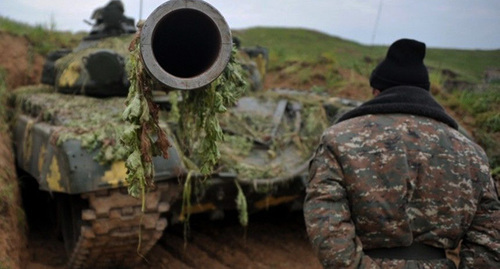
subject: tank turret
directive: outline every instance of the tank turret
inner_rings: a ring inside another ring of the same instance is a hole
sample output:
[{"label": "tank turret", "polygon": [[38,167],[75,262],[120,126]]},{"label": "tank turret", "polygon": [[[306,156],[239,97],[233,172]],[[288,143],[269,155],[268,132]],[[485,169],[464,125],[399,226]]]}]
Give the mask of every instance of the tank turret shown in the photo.
[{"label": "tank turret", "polygon": [[112,0],[105,6],[95,10],[91,18],[95,21],[89,34],[81,42],[78,47],[72,50],[58,50],[49,54],[43,69],[41,82],[55,87],[58,92],[72,94],[78,94],[97,97],[126,96],[130,85],[127,77],[126,64],[129,55],[128,47],[136,30],[133,19],[124,16],[124,7],[122,2],[118,0]]}]

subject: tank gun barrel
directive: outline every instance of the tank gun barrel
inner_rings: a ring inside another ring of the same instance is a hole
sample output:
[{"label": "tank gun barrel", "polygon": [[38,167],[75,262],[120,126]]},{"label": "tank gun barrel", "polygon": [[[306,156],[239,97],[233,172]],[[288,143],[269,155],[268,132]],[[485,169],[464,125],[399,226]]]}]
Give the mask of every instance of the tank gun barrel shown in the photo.
[{"label": "tank gun barrel", "polygon": [[228,63],[232,50],[232,39],[230,30],[223,16],[211,5],[201,0],[170,0],[161,5],[148,17],[143,26],[140,38],[141,45],[140,50],[144,65],[148,73],[159,82],[172,89],[181,90],[189,90],[201,88],[207,85],[217,78],[223,71]]}]

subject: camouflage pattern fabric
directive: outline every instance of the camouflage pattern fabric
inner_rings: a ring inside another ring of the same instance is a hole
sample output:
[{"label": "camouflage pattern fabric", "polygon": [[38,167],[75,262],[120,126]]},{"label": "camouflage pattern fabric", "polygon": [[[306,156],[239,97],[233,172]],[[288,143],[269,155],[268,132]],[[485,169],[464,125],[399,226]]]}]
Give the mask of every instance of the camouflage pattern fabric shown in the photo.
[{"label": "camouflage pattern fabric", "polygon": [[455,130],[443,123],[424,117],[399,114],[361,116],[336,124],[325,131],[315,156],[310,165],[310,175],[304,207],[304,212],[308,234],[317,255],[325,268],[456,268],[450,260],[407,260],[372,259],[363,253],[363,249],[398,247],[411,245],[414,241],[440,248],[453,249],[462,241],[460,268],[500,268],[500,205],[494,183],[491,177],[486,155],[480,147]]}]

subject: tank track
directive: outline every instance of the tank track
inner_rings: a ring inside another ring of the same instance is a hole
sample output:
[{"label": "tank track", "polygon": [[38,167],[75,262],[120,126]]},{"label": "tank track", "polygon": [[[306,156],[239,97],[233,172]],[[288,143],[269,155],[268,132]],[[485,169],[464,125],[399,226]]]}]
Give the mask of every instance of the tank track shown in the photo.
[{"label": "tank track", "polygon": [[[83,221],[78,239],[68,261],[68,268],[129,268],[139,263],[148,252],[160,238],[167,225],[167,220],[161,215],[170,209],[170,204],[177,194],[166,181],[157,184],[156,190],[147,194],[146,201],[146,207],[144,215],[141,211],[141,200],[129,196],[125,188],[107,190],[91,193],[83,194],[82,198],[88,200],[89,207],[82,210],[81,217]],[[140,252],[138,254],[139,231],[142,237]]]}]

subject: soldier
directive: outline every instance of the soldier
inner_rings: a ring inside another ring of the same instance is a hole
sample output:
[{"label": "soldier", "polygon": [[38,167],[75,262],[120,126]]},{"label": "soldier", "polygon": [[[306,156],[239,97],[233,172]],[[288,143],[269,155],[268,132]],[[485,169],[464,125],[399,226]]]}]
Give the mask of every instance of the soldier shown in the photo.
[{"label": "soldier", "polygon": [[310,174],[304,207],[304,212],[309,238],[324,268],[455,268],[455,264],[446,258],[445,250],[457,248],[461,241],[460,268],[500,268],[500,205],[485,153],[479,146],[457,131],[457,124],[433,98],[429,92],[430,86],[427,69],[423,63],[426,48],[424,43],[402,38],[391,45],[385,58],[374,70],[370,78],[374,98],[342,116],[337,123],[325,131],[310,167]]},{"label": "soldier", "polygon": [[134,24],[134,19],[124,16],[124,6],[121,0],[112,0],[105,6],[97,9],[92,13],[91,19],[95,20],[95,24],[94,24],[90,34],[90,39],[106,37],[111,36],[117,36],[123,34],[135,33],[136,31]]}]

